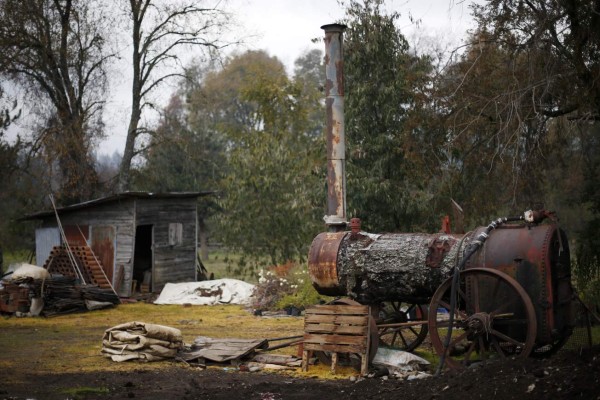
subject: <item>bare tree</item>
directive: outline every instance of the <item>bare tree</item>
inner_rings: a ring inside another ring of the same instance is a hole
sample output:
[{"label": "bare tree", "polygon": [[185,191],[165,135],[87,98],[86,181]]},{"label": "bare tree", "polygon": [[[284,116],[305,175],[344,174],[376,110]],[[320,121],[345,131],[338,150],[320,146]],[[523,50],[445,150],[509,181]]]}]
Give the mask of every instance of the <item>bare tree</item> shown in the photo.
[{"label": "bare tree", "polygon": [[168,79],[183,75],[173,67],[181,66],[180,57],[178,52],[186,48],[200,48],[208,51],[222,48],[224,44],[221,40],[222,29],[226,27],[229,19],[227,13],[219,8],[220,2],[215,5],[201,6],[209,1],[185,0],[179,1],[141,0],[129,0],[129,14],[132,24],[131,36],[133,52],[132,106],[125,147],[119,174],[119,190],[128,190],[131,177],[130,172],[132,161],[137,153],[136,147],[137,141],[141,134],[149,132],[147,128],[139,126],[144,108],[151,107],[150,94]]},{"label": "bare tree", "polygon": [[98,181],[90,158],[92,139],[101,131],[94,125],[102,110],[102,96],[106,81],[104,67],[109,56],[104,51],[104,25],[107,21],[102,7],[97,4],[79,0],[32,0],[23,2],[15,0],[0,0],[0,50],[3,55],[0,61],[0,70],[28,89],[36,98],[37,102],[49,100],[53,110],[45,123],[45,127],[35,139],[37,144],[50,156],[50,160],[58,165],[60,182],[59,195],[64,202],[82,200],[91,197]]}]

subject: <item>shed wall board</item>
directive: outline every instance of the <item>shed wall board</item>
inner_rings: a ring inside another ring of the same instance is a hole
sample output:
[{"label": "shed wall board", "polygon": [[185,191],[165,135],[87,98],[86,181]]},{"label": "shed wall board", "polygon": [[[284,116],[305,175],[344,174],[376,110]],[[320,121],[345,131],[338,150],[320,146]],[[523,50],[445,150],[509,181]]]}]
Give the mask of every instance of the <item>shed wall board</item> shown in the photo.
[{"label": "shed wall board", "polygon": [[[161,290],[166,283],[195,281],[196,239],[196,206],[197,202],[195,198],[186,199],[137,199],[136,204],[136,220],[137,225],[153,224],[154,243],[153,248],[154,260],[152,289],[156,292]],[[180,244],[171,245],[169,239],[169,232],[170,224],[181,223],[181,240]]]}]

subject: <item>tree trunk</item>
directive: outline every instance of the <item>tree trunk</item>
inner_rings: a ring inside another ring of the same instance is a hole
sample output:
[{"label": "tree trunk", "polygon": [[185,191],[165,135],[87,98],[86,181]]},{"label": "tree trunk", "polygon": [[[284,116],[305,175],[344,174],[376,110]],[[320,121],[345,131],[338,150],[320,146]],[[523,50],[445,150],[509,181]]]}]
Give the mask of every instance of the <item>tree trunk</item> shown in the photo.
[{"label": "tree trunk", "polygon": [[319,293],[336,296],[349,296],[364,304],[376,304],[383,301],[408,301],[417,303],[426,302],[440,285],[450,274],[456,263],[457,253],[466,247],[468,240],[462,245],[458,245],[462,235],[435,234],[352,234],[344,232],[341,233],[322,233],[314,240],[309,253],[309,273],[314,285]]},{"label": "tree trunk", "polygon": [[130,186],[131,176],[130,172],[132,160],[134,156],[135,146],[137,136],[138,125],[140,118],[139,100],[137,100],[137,106],[134,99],[134,103],[132,107],[132,113],[130,119],[126,141],[123,156],[121,163],[119,172],[118,191],[123,192],[129,190]]},{"label": "tree trunk", "polygon": [[143,80],[141,76],[142,66],[142,61],[140,52],[141,36],[141,23],[143,19],[143,13],[141,9],[141,3],[131,1],[131,8],[133,24],[132,37],[133,52],[132,57],[133,71],[132,94],[132,103],[131,114],[127,132],[127,136],[123,156],[119,170],[118,191],[123,192],[130,189],[131,174],[130,173],[132,160],[135,154],[135,145],[138,134],[138,127],[141,116]]}]

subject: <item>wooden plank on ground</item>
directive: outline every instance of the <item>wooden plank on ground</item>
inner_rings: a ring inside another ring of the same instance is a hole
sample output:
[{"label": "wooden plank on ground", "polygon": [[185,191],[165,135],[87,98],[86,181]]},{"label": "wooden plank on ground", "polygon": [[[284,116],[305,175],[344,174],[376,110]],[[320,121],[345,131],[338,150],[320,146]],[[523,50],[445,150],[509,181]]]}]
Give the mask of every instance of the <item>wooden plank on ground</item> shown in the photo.
[{"label": "wooden plank on ground", "polygon": [[267,339],[216,339],[204,337],[198,337],[192,346],[192,350],[181,355],[181,358],[187,361],[193,360],[197,358],[202,358],[217,362],[223,362],[238,359],[250,354],[257,348],[265,348],[268,344]]}]

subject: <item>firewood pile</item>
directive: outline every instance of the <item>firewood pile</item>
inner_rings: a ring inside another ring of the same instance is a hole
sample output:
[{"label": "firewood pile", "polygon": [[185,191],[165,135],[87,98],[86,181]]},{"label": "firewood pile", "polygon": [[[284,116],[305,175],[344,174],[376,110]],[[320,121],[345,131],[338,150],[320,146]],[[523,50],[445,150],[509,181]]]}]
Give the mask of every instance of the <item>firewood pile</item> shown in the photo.
[{"label": "firewood pile", "polygon": [[50,279],[41,281],[37,280],[32,283],[32,288],[34,293],[44,300],[43,316],[51,316],[84,311],[116,305],[120,303],[118,296],[110,289],[104,289],[94,285],[79,285],[75,278],[57,275],[53,275]]},{"label": "firewood pile", "polygon": [[20,313],[17,315],[33,315],[52,316],[85,311],[112,306],[120,303],[120,299],[112,289],[101,288],[96,285],[82,285],[73,277],[52,274],[49,278],[39,279],[28,277],[20,277],[16,279],[2,281],[0,288],[0,311],[7,313]]}]

